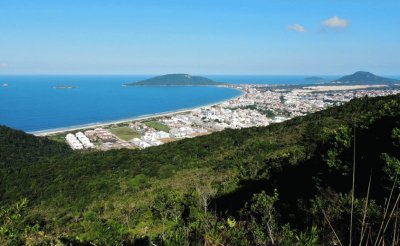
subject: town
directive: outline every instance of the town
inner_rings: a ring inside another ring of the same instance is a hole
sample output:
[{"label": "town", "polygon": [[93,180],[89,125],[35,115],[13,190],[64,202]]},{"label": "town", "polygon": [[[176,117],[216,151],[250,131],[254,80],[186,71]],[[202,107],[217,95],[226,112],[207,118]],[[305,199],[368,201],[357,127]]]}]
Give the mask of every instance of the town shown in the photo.
[{"label": "town", "polygon": [[105,150],[127,148],[137,148],[141,149],[183,139],[209,134],[229,128],[233,129],[266,126],[272,123],[278,123],[295,117],[304,115],[347,102],[354,98],[367,96],[372,97],[396,94],[400,93],[400,85],[385,86],[381,85],[343,85],[291,87],[258,85],[231,85],[232,88],[241,90],[243,95],[216,105],[203,107],[184,112],[166,115],[142,120],[132,121],[77,131],[67,132],[60,134],[70,146],[74,150],[92,149]]}]

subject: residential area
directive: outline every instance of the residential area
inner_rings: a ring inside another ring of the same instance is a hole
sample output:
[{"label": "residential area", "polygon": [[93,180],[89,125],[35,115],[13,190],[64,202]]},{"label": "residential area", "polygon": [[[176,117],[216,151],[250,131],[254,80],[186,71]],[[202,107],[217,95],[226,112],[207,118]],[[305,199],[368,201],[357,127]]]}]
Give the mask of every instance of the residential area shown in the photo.
[{"label": "residential area", "polygon": [[92,149],[105,150],[127,148],[135,148],[142,149],[182,139],[205,135],[228,128],[235,129],[266,126],[272,123],[278,123],[299,116],[314,112],[349,101],[354,98],[367,96],[371,97],[388,95],[400,93],[400,86],[383,86],[379,85],[357,86],[310,86],[287,88],[259,85],[237,85],[231,86],[244,92],[241,96],[216,105],[198,108],[185,112],[165,115],[142,120],[132,121],[73,132],[63,133],[66,142],[75,150]]}]

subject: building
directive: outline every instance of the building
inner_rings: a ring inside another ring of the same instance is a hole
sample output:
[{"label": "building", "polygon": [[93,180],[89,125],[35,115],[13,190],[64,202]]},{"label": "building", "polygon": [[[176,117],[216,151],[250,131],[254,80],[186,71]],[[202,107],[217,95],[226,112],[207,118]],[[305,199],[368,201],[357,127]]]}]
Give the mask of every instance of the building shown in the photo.
[{"label": "building", "polygon": [[73,150],[82,150],[84,148],[82,144],[72,133],[66,135],[66,140],[67,142]]}]

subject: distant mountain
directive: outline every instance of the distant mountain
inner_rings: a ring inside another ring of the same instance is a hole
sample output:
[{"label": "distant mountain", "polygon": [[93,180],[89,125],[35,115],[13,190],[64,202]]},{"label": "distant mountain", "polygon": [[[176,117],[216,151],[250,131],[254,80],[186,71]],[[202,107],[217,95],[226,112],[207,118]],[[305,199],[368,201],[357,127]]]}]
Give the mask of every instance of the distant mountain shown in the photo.
[{"label": "distant mountain", "polygon": [[397,80],[389,78],[387,78],[375,75],[369,72],[360,71],[355,73],[354,74],[345,76],[331,82],[347,83],[366,84],[388,83],[398,82]]},{"label": "distant mountain", "polygon": [[198,76],[193,76],[186,74],[169,74],[167,75],[159,76],[137,82],[129,83],[125,85],[132,86],[184,86],[205,85],[221,85],[226,83],[220,83],[204,77]]}]

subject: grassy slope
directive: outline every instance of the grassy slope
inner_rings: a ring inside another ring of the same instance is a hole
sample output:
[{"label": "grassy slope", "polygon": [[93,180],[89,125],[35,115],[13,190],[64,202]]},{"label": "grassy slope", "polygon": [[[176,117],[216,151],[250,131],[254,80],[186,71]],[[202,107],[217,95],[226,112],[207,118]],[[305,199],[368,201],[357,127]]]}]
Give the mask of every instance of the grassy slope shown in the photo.
[{"label": "grassy slope", "polygon": [[[48,230],[58,234],[64,231],[84,237],[85,225],[76,221],[84,220],[93,213],[106,221],[118,221],[130,228],[132,234],[152,234],[160,232],[160,224],[153,224],[149,208],[156,193],[161,189],[177,190],[183,193],[204,183],[211,183],[215,188],[217,197],[222,197],[225,201],[237,202],[234,197],[242,189],[247,189],[246,180],[261,180],[285,168],[314,160],[324,139],[324,132],[333,131],[341,125],[349,124],[381,109],[389,100],[400,101],[399,96],[387,98],[367,99],[358,100],[343,107],[333,108],[318,113],[262,128],[253,128],[238,130],[227,130],[207,136],[184,140],[144,150],[115,150],[106,152],[84,153],[70,153],[63,144],[57,144],[5,128],[0,128],[1,143],[0,147],[1,159],[0,179],[2,183],[0,191],[1,203],[6,204],[27,196],[31,205],[30,219],[39,218],[44,221]],[[130,181],[140,174],[146,175],[148,185],[141,187],[132,186]],[[6,156],[7,151],[14,154]],[[286,188],[281,184],[277,183],[282,188]]]},{"label": "grassy slope", "polygon": [[160,131],[169,132],[170,128],[168,126],[157,121],[147,121],[143,123],[146,125],[146,126],[154,128],[156,130]]}]

